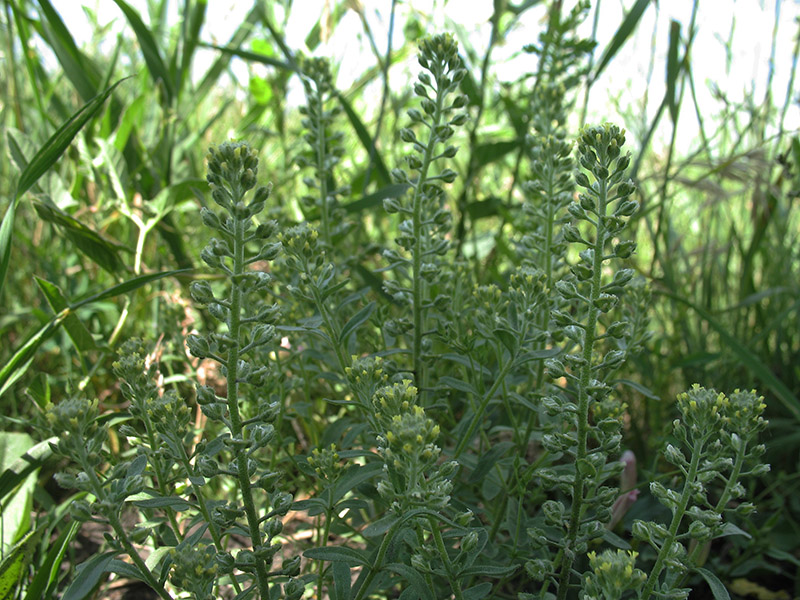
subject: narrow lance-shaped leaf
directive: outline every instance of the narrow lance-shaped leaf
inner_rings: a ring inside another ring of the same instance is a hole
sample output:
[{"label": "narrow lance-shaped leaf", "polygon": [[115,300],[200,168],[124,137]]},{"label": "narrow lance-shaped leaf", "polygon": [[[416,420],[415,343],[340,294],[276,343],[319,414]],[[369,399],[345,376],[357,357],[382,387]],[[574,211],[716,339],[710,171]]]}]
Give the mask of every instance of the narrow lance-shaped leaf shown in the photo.
[{"label": "narrow lance-shaped leaf", "polygon": [[[90,332],[74,313],[70,313],[64,321],[64,326],[69,336],[79,353],[97,349]],[[56,313],[58,313],[68,307],[69,303],[58,286],[46,280],[36,277],[37,283],[44,294],[52,310]]]},{"label": "narrow lance-shaped leaf", "polygon": [[625,17],[623,21],[605,50],[591,79],[596,80],[604,69],[618,52],[636,28],[645,10],[650,3],[650,0],[637,0],[634,5]]},{"label": "narrow lance-shaped leaf", "polygon": [[103,104],[122,80],[120,80],[83,106],[49,138],[32,159],[21,175],[15,195],[8,208],[0,226],[0,294],[3,287],[9,266],[16,209],[20,197],[49,169],[53,166],[63,153],[83,126],[97,113]]},{"label": "narrow lance-shaped leaf", "polygon": [[174,82],[161,56],[159,49],[153,36],[136,11],[123,0],[113,0],[122,11],[134,31],[142,51],[147,67],[154,82],[163,84],[167,101],[171,105],[175,95]]},{"label": "narrow lance-shaped leaf", "polygon": [[100,77],[95,65],[78,48],[71,34],[58,13],[51,4],[49,0],[38,0],[44,19],[41,24],[44,28],[43,36],[53,50],[64,72],[83,99],[88,102],[98,93]]},{"label": "narrow lance-shaped leaf", "polygon": [[670,113],[673,123],[677,122],[678,110],[678,106],[676,98],[676,85],[680,69],[680,63],[678,57],[681,27],[679,22],[672,20],[670,27],[669,46],[667,60],[666,76],[667,100]]},{"label": "narrow lance-shaped leaf", "polygon": [[126,281],[77,302],[61,311],[29,338],[23,345],[0,370],[0,397],[4,394],[12,383],[18,379],[27,369],[35,353],[42,344],[53,336],[61,324],[72,312],[85,305],[117,296],[134,290],[150,282],[166,277],[186,272],[189,269],[183,269],[145,275]]}]

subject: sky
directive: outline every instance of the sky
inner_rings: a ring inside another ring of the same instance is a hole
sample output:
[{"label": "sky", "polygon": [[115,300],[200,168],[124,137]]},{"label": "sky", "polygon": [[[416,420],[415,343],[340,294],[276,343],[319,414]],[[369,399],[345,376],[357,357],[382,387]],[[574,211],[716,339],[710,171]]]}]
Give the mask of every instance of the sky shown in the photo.
[{"label": "sky", "polygon": [[[730,102],[741,102],[751,91],[756,99],[763,99],[767,90],[773,32],[777,40],[771,90],[776,104],[784,104],[791,68],[791,55],[798,32],[799,2],[787,0],[711,0],[698,3],[698,34],[693,45],[693,68],[698,101],[703,114],[713,115],[723,107],[714,89],[715,84]],[[684,37],[689,26],[693,4],[692,0],[662,0],[649,6],[634,34],[591,90],[587,114],[589,121],[623,121],[621,112],[641,113],[642,99],[647,91],[648,102],[644,114],[651,119],[664,95],[666,58],[671,20],[679,21]],[[395,48],[403,42],[403,27],[411,8],[431,15],[436,30],[447,30],[452,21],[459,23],[476,48],[485,47],[490,35],[491,0],[398,0],[393,43]],[[315,51],[330,57],[338,67],[337,87],[344,90],[358,78],[364,67],[375,63],[358,14],[349,9],[335,28],[329,40]],[[521,73],[531,70],[531,57],[520,51],[523,45],[535,41],[544,24],[544,6],[531,8],[494,54],[496,75],[502,80],[516,80]],[[224,45],[251,7],[250,1],[229,2],[210,0],[203,40]],[[303,49],[305,36],[332,0],[295,0],[285,28],[286,41],[292,48]],[[596,59],[608,44],[634,0],[594,0],[601,8],[598,19]],[[385,51],[390,0],[360,0],[367,20],[381,51]],[[91,42],[92,32],[82,11],[75,10],[76,0],[52,0],[79,45]],[[100,24],[111,23],[112,32],[126,28],[124,18],[113,0],[83,0],[79,3],[94,11]],[[691,147],[698,134],[697,121],[687,101],[677,127],[679,146]],[[231,67],[244,90],[251,72],[258,74],[259,70],[236,59]],[[212,50],[199,52],[193,68],[201,74],[215,57]],[[786,116],[786,130],[800,128],[800,112],[795,101]],[[147,21],[145,0],[128,0]],[[590,36],[593,16],[591,12],[580,33]],[[179,1],[170,2],[170,13],[177,22]],[[668,137],[669,128],[661,127],[659,136]],[[726,41],[730,40],[731,56],[726,55]]]}]

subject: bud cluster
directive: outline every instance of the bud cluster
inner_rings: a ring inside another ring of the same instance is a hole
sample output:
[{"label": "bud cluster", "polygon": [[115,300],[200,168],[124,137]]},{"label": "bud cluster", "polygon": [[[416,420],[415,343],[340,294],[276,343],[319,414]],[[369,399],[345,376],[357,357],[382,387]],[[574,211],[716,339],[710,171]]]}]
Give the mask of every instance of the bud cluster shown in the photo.
[{"label": "bud cluster", "polygon": [[331,127],[341,110],[339,106],[326,107],[335,96],[329,61],[324,58],[299,57],[298,64],[307,102],[300,110],[303,128],[308,132],[303,136],[308,145],[308,152],[297,157],[296,161],[299,166],[313,168],[314,177],[305,177],[303,181],[312,193],[301,198],[306,207],[317,208],[323,240],[328,247],[332,247],[331,236],[343,233],[345,227],[341,213],[337,208],[337,197],[350,191],[345,187],[334,189],[330,185],[334,180],[333,171],[340,161],[344,151],[341,132],[331,132]]},{"label": "bud cluster", "polygon": [[424,410],[417,402],[417,389],[407,380],[379,388],[373,397],[374,415],[379,426],[378,443],[378,452],[384,462],[384,477],[378,484],[378,491],[398,514],[414,508],[424,508],[439,510],[447,506],[452,485],[448,478],[453,474],[457,465],[454,461],[437,464],[442,450],[435,444],[440,434],[439,427],[426,415]]},{"label": "bud cluster", "polygon": [[[703,546],[714,538],[724,534],[726,515],[746,517],[756,510],[753,504],[741,501],[746,492],[740,480],[746,476],[759,475],[769,471],[769,466],[759,462],[766,448],[757,443],[758,434],[768,425],[762,416],[765,406],[762,398],[753,391],[745,392],[737,390],[729,396],[695,385],[688,391],[678,395],[677,404],[681,416],[673,422],[673,435],[679,445],[667,443],[663,451],[666,460],[679,470],[683,480],[683,487],[679,492],[653,480],[650,485],[650,493],[669,509],[672,519],[668,527],[652,521],[634,521],[633,536],[647,542],[659,553],[641,598],[670,593],[684,593],[689,591],[678,589],[685,571],[699,566],[698,561]],[[689,518],[685,534],[680,533],[685,516]],[[686,538],[692,542],[688,550],[682,543]]]}]

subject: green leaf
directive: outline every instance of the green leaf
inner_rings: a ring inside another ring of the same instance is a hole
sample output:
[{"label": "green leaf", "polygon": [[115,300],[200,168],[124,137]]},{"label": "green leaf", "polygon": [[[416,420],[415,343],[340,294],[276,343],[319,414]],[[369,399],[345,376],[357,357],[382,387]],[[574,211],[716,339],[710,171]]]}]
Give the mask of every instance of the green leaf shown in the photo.
[{"label": "green leaf", "polygon": [[496,443],[485,453],[481,456],[474,470],[469,477],[469,481],[473,483],[482,481],[486,477],[490,470],[497,462],[514,444],[509,441]]},{"label": "green leaf", "polygon": [[34,355],[40,346],[54,335],[61,323],[70,313],[69,308],[55,315],[51,320],[25,341],[21,348],[17,350],[0,371],[0,397],[4,394],[12,384],[18,380],[27,370]]},{"label": "green leaf", "polygon": [[41,22],[45,29],[44,37],[54,52],[64,72],[84,101],[88,101],[96,95],[101,77],[97,67],[79,50],[72,36],[58,13],[53,7],[49,0],[37,0],[40,6],[45,19]]},{"label": "green leaf", "polygon": [[143,581],[144,577],[138,567],[132,564],[116,559],[112,559],[109,564],[107,570],[110,573],[115,573],[124,577],[137,580]]},{"label": "green leaf", "polygon": [[661,399],[655,393],[645,386],[640,383],[631,380],[625,379],[617,379],[608,383],[611,385],[621,384],[631,388],[646,397],[653,400],[659,401]]},{"label": "green leaf", "polygon": [[353,201],[341,207],[348,213],[359,212],[376,206],[380,206],[383,200],[389,198],[398,198],[404,196],[411,187],[409,184],[391,184],[383,187],[371,194],[363,196],[360,200]]},{"label": "green leaf", "polygon": [[33,205],[39,217],[46,221],[58,226],[61,231],[84,255],[109,273],[114,274],[123,269],[123,263],[117,252],[118,246],[106,240],[96,232],[87,226],[81,223],[65,212],[53,205],[35,201]]},{"label": "green leaf", "polygon": [[497,161],[513,151],[523,147],[523,140],[515,139],[513,140],[506,140],[481,144],[477,145],[473,156],[474,166],[478,169]]},{"label": "green leaf", "polygon": [[134,290],[153,281],[166,277],[186,272],[189,269],[181,269],[140,276],[116,285],[102,292],[93,295],[79,301],[55,315],[52,319],[26,340],[23,345],[0,370],[0,397],[4,394],[10,386],[23,375],[38,348],[56,332],[63,321],[68,317],[71,312],[88,304],[117,296]]},{"label": "green leaf", "polygon": [[603,53],[602,56],[595,69],[592,79],[596,80],[605,68],[621,48],[636,28],[645,10],[651,2],[650,0],[637,0],[626,16]]},{"label": "green leaf", "polygon": [[[98,348],[97,347],[91,334],[78,317],[74,313],[70,313],[64,321],[64,326],[77,350],[81,353]],[[58,313],[68,307],[69,303],[58,286],[38,277],[35,277],[37,283],[44,294],[52,310],[56,313]]]},{"label": "green leaf", "polygon": [[502,342],[502,343],[509,351],[512,356],[514,356],[519,348],[519,336],[508,329],[502,328],[498,328],[493,331],[493,335]]},{"label": "green leaf", "polygon": [[70,585],[64,593],[61,600],[83,600],[89,596],[99,583],[103,575],[109,571],[109,567],[116,553],[114,552],[109,552],[100,554],[94,556],[77,567],[77,572],[75,577]]},{"label": "green leaf", "polygon": [[694,570],[703,577],[709,585],[715,600],[730,600],[730,596],[724,584],[719,580],[715,574],[703,568],[697,568]]},{"label": "green leaf", "polygon": [[337,93],[336,96],[345,112],[356,134],[369,155],[373,158],[375,167],[382,186],[390,184],[392,180],[383,160],[375,146],[366,128],[359,117],[355,112],[349,102],[345,99],[343,95]]},{"label": "green leaf", "polygon": [[254,62],[270,66],[289,71],[294,71],[293,66],[287,62],[283,61],[258,53],[245,50],[238,48],[219,46],[212,44],[200,43],[201,46],[214,49],[229,55],[235,56],[242,59],[250,62]]},{"label": "green leaf", "polygon": [[335,504],[349,492],[359,485],[379,474],[383,468],[383,462],[373,461],[361,466],[357,465],[346,470],[336,482],[333,495],[332,502]]},{"label": "green leaf", "polygon": [[660,289],[659,293],[683,304],[695,311],[702,318],[717,332],[724,346],[737,355],[747,369],[758,379],[769,388],[796,420],[800,422],[800,402],[783,382],[775,376],[769,368],[751,351],[739,340],[729,333],[726,328],[711,315],[707,310],[672,292]]},{"label": "green leaf", "polygon": [[52,597],[52,593],[58,580],[63,558],[70,544],[81,527],[81,523],[77,521],[72,521],[69,528],[63,530],[55,542],[50,544],[47,554],[43,562],[39,564],[36,573],[27,590],[25,600],[39,600]]},{"label": "green leaf", "polygon": [[681,26],[679,22],[672,20],[670,26],[669,43],[667,59],[666,76],[666,94],[667,102],[673,124],[677,121],[678,113],[678,107],[676,97],[676,84],[680,69],[680,65],[678,57],[678,48],[680,41],[680,34]]},{"label": "green leaf", "polygon": [[362,325],[367,321],[374,311],[376,305],[375,301],[371,301],[354,315],[353,315],[343,327],[340,333],[338,342],[341,346],[346,347],[350,336]]},{"label": "green leaf", "polygon": [[163,85],[167,101],[171,105],[175,97],[175,89],[174,82],[161,56],[160,51],[152,34],[140,17],[138,13],[123,0],[113,0],[123,12],[138,40],[144,59],[154,83]]},{"label": "green leaf", "polygon": [[332,566],[333,578],[333,587],[332,600],[351,600],[351,571],[349,566],[343,562],[334,562]]},{"label": "green leaf", "polygon": [[[33,493],[36,485],[35,469],[27,475],[9,495],[2,498],[2,514],[0,514],[0,531],[2,535],[0,539],[0,555],[8,551],[30,528],[30,519]],[[27,433],[11,432],[0,432],[0,466],[4,473],[7,468],[12,468],[35,445],[33,440]]]},{"label": "green leaf", "polygon": [[111,287],[104,291],[93,295],[78,302],[70,307],[74,310],[88,304],[112,298],[135,290],[147,284],[160,279],[184,273],[191,271],[191,269],[178,269],[139,276]]},{"label": "green leaf", "polygon": [[129,499],[131,503],[138,507],[151,509],[154,508],[172,508],[178,511],[186,511],[194,505],[182,498],[176,497],[153,497],[148,499],[134,500]]},{"label": "green leaf", "polygon": [[435,597],[420,573],[410,566],[400,563],[391,563],[386,565],[386,569],[394,572],[403,577],[421,600],[435,600]]},{"label": "green leaf", "polygon": [[208,2],[208,0],[199,0],[193,3],[188,16],[188,26],[185,30],[184,42],[182,48],[182,52],[178,84],[178,94],[182,88],[187,76],[190,72],[191,63],[195,51],[198,45],[199,38],[205,19]]},{"label": "green leaf", "polygon": [[492,589],[492,584],[489,582],[485,582],[463,591],[463,596],[464,600],[480,600],[488,597]]},{"label": "green leaf", "polygon": [[56,443],[59,438],[53,437],[36,444],[26,451],[8,467],[5,469],[0,477],[0,502],[5,502],[5,498],[25,479],[39,468],[52,454],[51,443]]},{"label": "green leaf", "polygon": [[330,562],[343,562],[350,566],[371,566],[371,563],[366,552],[343,546],[326,546],[322,547],[309,549],[304,552],[304,557],[314,560],[322,560]]},{"label": "green leaf", "polygon": [[475,396],[479,396],[479,394],[475,388],[468,382],[448,376],[443,376],[439,378],[439,382],[442,386]]},{"label": "green leaf", "polygon": [[49,169],[53,166],[63,153],[83,126],[96,114],[116,87],[124,80],[120,80],[84,105],[49,138],[24,169],[17,184],[16,192],[4,216],[0,229],[0,292],[2,292],[10,260],[16,207],[20,197]]},{"label": "green leaf", "polygon": [[0,600],[11,600],[16,597],[17,586],[21,577],[32,557],[37,545],[39,537],[43,528],[26,533],[13,548],[5,554],[0,565]]},{"label": "green leaf", "polygon": [[504,566],[496,565],[481,565],[471,567],[460,573],[460,576],[485,576],[497,578],[506,577],[511,575],[517,569],[517,565]]}]

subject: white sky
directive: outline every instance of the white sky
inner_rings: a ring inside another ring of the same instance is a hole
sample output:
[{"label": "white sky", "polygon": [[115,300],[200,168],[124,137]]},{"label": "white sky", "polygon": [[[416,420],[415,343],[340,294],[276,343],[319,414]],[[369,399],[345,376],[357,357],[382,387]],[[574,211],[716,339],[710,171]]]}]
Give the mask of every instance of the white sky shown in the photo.
[{"label": "white sky", "polygon": [[[716,114],[723,106],[712,96],[711,83],[717,84],[731,102],[740,102],[754,86],[755,99],[764,99],[777,5],[782,13],[778,27],[772,91],[775,104],[783,105],[791,68],[791,55],[798,28],[799,4],[790,0],[712,0],[699,3],[698,35],[694,43],[692,65],[699,102],[703,116]],[[659,9],[652,3],[635,32],[591,91],[588,120],[624,122],[617,108],[638,115],[654,44],[655,56],[649,90],[648,117],[654,114],[664,94],[666,57],[671,19],[680,21],[682,35],[686,36],[693,4],[692,0],[661,0]],[[404,24],[410,7],[432,16],[436,30],[446,30],[448,18],[462,25],[476,48],[483,48],[488,43],[492,5],[490,0],[450,0],[444,5],[441,0],[409,0],[397,2],[394,47],[402,45]],[[368,67],[376,64],[357,13],[349,9],[327,43],[315,52],[329,56],[338,68],[338,88],[345,89]],[[495,49],[495,75],[504,80],[515,80],[521,73],[532,69],[530,56],[520,52],[523,45],[535,41],[543,26],[544,7],[530,9],[502,47]],[[124,18],[113,0],[52,0],[79,45],[90,42],[92,34],[82,10],[77,10],[78,3],[89,7],[97,14],[100,25],[113,21],[112,32],[127,28]],[[210,0],[202,38],[223,45],[250,10],[250,1],[227,2]],[[304,39],[329,0],[295,0],[285,32],[287,44],[294,49],[304,49]],[[602,0],[599,18],[597,60],[614,34],[632,0]],[[385,51],[390,0],[362,0],[367,18],[381,52]],[[687,89],[680,118],[679,147],[690,147],[697,136],[697,126]],[[237,78],[245,88],[250,70],[244,62],[236,59],[232,65]],[[194,71],[201,74],[215,55],[206,49],[198,53]],[[787,115],[786,130],[800,128],[800,113],[795,102]],[[725,42],[730,36],[735,13],[730,69],[726,68]],[[657,142],[668,136],[668,117],[665,113]],[[129,0],[141,13],[148,22],[144,0]],[[173,0],[169,6],[177,21],[178,7],[184,3]],[[583,34],[590,35],[593,13],[589,14]],[[403,81],[399,73],[391,82]]]}]

